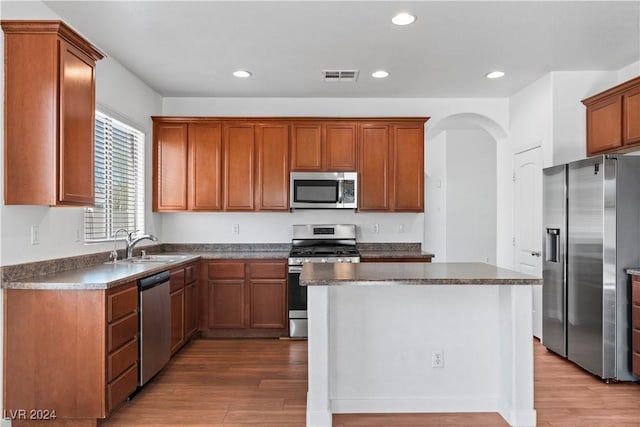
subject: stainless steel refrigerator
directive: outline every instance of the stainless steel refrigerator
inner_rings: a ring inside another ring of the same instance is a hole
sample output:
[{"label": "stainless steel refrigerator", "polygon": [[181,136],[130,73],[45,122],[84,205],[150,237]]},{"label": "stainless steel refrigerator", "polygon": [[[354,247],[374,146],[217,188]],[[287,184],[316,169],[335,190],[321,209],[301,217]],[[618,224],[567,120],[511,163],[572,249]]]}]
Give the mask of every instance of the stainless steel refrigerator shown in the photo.
[{"label": "stainless steel refrigerator", "polygon": [[630,318],[629,279],[624,269],[640,266],[640,157],[607,155],[543,169],[543,324],[542,343],[549,349],[567,358],[592,373],[604,379],[633,380],[630,365]]}]

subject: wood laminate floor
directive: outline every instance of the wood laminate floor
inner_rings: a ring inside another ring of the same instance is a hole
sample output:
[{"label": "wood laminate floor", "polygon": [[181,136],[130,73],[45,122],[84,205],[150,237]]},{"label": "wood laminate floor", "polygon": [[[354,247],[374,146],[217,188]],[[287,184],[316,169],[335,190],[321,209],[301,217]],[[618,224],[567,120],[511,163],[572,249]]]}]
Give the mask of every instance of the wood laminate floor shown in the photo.
[{"label": "wood laminate floor", "polygon": [[[306,342],[281,340],[196,340],[186,346],[157,377],[107,421],[102,427],[166,426],[235,427],[247,426],[278,427],[304,427],[306,398]],[[549,352],[535,339],[535,403],[539,427],[640,427],[640,383],[606,384],[567,361]],[[469,414],[420,414],[334,415],[334,427],[394,426],[401,427],[453,426],[489,427],[509,425],[498,415],[493,413]]]}]

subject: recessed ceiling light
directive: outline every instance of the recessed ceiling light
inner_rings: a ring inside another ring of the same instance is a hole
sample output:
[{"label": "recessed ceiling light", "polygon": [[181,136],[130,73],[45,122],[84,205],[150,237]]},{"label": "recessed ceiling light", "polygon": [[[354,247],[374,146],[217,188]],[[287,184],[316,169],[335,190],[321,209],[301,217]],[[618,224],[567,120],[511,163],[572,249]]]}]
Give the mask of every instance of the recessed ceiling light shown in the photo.
[{"label": "recessed ceiling light", "polygon": [[379,79],[385,78],[389,76],[389,72],[383,70],[379,70],[372,73],[372,77]]},{"label": "recessed ceiling light", "polygon": [[414,22],[416,18],[415,16],[408,13],[402,13],[395,15],[392,19],[393,24],[401,26],[408,25]]},{"label": "recessed ceiling light", "polygon": [[244,70],[236,70],[238,71],[234,71],[233,74],[235,77],[242,78],[246,78],[251,76],[252,74],[251,72]]},{"label": "recessed ceiling light", "polygon": [[500,78],[504,76],[505,74],[504,72],[495,70],[497,71],[488,72],[490,73],[486,74],[486,78],[493,79]]}]

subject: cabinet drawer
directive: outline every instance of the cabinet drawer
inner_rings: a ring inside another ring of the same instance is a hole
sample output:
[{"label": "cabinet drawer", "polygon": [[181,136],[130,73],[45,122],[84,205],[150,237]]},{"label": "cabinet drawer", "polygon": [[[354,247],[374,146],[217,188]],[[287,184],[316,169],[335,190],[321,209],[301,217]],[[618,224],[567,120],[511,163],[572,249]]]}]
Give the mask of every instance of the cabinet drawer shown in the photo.
[{"label": "cabinet drawer", "polygon": [[138,335],[138,314],[134,313],[108,326],[108,347],[107,351],[110,352],[118,348]]},{"label": "cabinet drawer", "polygon": [[137,312],[138,306],[138,288],[135,284],[120,291],[117,291],[107,296],[107,321],[110,322],[121,318],[129,314]]},{"label": "cabinet drawer", "polygon": [[640,305],[640,276],[632,276],[632,302]]},{"label": "cabinet drawer", "polygon": [[170,292],[174,292],[180,289],[184,288],[185,280],[185,268],[181,268],[176,270],[172,270],[170,273]]},{"label": "cabinet drawer", "polygon": [[632,306],[632,326],[635,328],[639,328],[640,330],[640,305],[634,304]]},{"label": "cabinet drawer", "polygon": [[636,352],[633,353],[632,362],[632,371],[634,376],[639,377],[640,377],[640,353]]},{"label": "cabinet drawer", "polygon": [[185,267],[185,284],[189,284],[197,279],[197,268],[198,264],[194,264],[196,265],[189,265]]},{"label": "cabinet drawer", "polygon": [[632,332],[632,348],[634,352],[640,353],[640,327],[636,328],[638,329],[634,328]]},{"label": "cabinet drawer", "polygon": [[107,359],[107,382],[110,382],[121,374],[135,363],[138,361],[138,341],[135,337],[134,339],[109,355]]},{"label": "cabinet drawer", "polygon": [[136,390],[138,381],[138,364],[136,363],[127,370],[113,382],[107,385],[107,390],[108,412],[113,411],[119,405],[131,394]]},{"label": "cabinet drawer", "polygon": [[244,273],[244,268],[245,264],[236,262],[221,262],[219,263],[209,263],[208,268],[208,277],[212,279],[243,279],[245,274]]},{"label": "cabinet drawer", "polygon": [[265,278],[282,279],[286,278],[286,266],[284,262],[275,262],[271,263],[251,263],[249,270],[249,277],[254,278]]}]

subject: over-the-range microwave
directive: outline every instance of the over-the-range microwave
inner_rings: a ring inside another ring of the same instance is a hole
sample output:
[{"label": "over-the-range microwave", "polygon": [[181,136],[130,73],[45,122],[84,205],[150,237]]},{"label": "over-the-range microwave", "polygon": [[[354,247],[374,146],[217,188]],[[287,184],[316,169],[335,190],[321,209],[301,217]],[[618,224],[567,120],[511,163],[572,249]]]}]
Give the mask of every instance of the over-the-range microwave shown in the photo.
[{"label": "over-the-range microwave", "polygon": [[290,177],[290,209],[357,209],[357,172],[291,172]]}]

